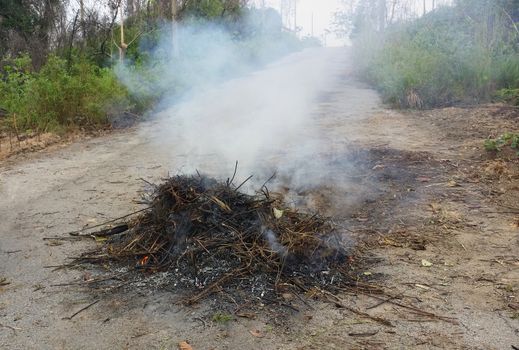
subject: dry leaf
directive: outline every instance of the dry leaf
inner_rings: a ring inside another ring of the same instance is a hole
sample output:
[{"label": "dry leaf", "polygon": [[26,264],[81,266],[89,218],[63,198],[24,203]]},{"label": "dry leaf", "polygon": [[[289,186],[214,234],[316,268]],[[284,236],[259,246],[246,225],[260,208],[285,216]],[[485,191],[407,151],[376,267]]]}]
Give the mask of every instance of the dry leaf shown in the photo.
[{"label": "dry leaf", "polygon": [[178,344],[178,349],[181,350],[193,350],[192,346],[186,341],[183,341]]},{"label": "dry leaf", "polygon": [[447,186],[450,187],[457,187],[461,186],[456,182],[457,181],[451,180],[447,182]]},{"label": "dry leaf", "polygon": [[283,293],[282,296],[285,301],[289,302],[293,300],[294,299],[294,295],[291,293]]},{"label": "dry leaf", "polygon": [[427,267],[429,267],[433,266],[433,263],[427,260],[423,259],[421,261],[422,266]]},{"label": "dry leaf", "polygon": [[423,176],[419,177],[418,176],[416,180],[422,182],[428,182],[432,179],[431,178]]},{"label": "dry leaf", "polygon": [[87,281],[92,279],[92,273],[88,272],[85,272],[82,277],[83,279],[83,281]]},{"label": "dry leaf", "polygon": [[231,212],[232,212],[231,208],[225,203],[219,199],[214,196],[210,196],[210,199],[215,203],[223,210],[230,213]]},{"label": "dry leaf", "polygon": [[252,336],[260,338],[264,337],[264,336],[260,331],[256,329],[257,330],[251,330],[249,331],[251,335],[254,335]]},{"label": "dry leaf", "polygon": [[283,216],[284,212],[283,210],[278,210],[280,209],[273,208],[273,212],[276,219],[280,219]]}]

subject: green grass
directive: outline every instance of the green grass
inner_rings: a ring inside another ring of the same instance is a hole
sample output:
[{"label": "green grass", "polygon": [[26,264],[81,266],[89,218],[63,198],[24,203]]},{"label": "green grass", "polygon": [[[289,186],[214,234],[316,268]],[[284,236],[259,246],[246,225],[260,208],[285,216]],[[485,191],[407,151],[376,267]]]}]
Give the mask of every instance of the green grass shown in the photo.
[{"label": "green grass", "polygon": [[212,321],[219,324],[226,324],[233,320],[233,316],[229,314],[220,312],[218,312],[214,314],[212,318]]},{"label": "green grass", "polygon": [[4,66],[5,78],[0,81],[0,107],[8,111],[9,117],[4,123],[9,127],[19,132],[27,131],[42,132],[61,132],[71,128],[97,128],[107,125],[110,113],[119,113],[130,105],[125,87],[120,85],[111,69],[98,67],[86,61],[79,61],[68,67],[66,61],[55,56],[50,56],[39,72],[32,71],[29,56],[23,56],[11,61],[8,65]]}]

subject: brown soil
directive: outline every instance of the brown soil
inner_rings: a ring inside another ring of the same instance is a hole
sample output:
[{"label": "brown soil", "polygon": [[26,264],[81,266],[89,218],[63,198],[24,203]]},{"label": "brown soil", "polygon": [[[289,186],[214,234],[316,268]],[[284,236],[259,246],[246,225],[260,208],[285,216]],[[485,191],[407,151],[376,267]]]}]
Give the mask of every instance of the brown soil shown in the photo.
[{"label": "brown soil", "polygon": [[109,130],[100,130],[87,132],[81,131],[71,131],[63,135],[59,135],[55,133],[24,134],[18,136],[8,133],[0,134],[0,161],[6,162],[15,162],[42,151],[50,151],[65,147],[74,142],[78,142],[87,140],[93,137],[97,137],[101,135],[106,134]]},{"label": "brown soil", "polygon": [[[88,272],[47,268],[61,263],[95,243],[46,240],[42,239],[122,215],[139,207],[132,204],[142,186],[141,178],[153,181],[165,176],[179,161],[167,149],[159,151],[145,134],[129,130],[12,160],[0,169],[0,347],[8,349],[174,349],[185,339],[196,349],[509,349],[519,346],[519,204],[519,160],[511,154],[492,155],[485,152],[482,145],[486,137],[509,131],[519,131],[519,118],[515,110],[499,106],[483,106],[479,108],[451,108],[420,112],[399,112],[383,108],[374,92],[346,77],[322,97],[313,125],[327,145],[321,155],[326,161],[326,181],[315,188],[289,188],[300,204],[343,219],[360,254],[356,257],[360,275],[384,290],[383,296],[348,290],[341,297],[341,304],[392,321],[392,328],[329,303],[290,301],[301,311],[288,311],[278,305],[265,305],[265,311],[250,313],[242,307],[229,319],[210,301],[191,308],[175,304],[176,294],[170,291],[154,291],[145,286],[124,294],[94,295],[83,288],[58,284],[89,278]],[[66,319],[98,298],[99,302],[70,319]]]}]

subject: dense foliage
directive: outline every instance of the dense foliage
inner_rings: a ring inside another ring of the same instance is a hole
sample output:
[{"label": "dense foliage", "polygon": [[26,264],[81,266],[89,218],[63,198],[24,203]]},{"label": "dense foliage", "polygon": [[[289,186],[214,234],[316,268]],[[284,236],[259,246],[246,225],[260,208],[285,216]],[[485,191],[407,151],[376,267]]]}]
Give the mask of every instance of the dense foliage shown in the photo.
[{"label": "dense foliage", "polygon": [[61,130],[68,127],[78,126],[95,128],[106,124],[110,109],[116,107],[124,109],[128,106],[127,91],[119,84],[113,72],[107,68],[100,68],[89,62],[82,60],[74,63],[68,68],[66,60],[52,55],[38,72],[33,70],[29,56],[22,56],[9,62],[4,65],[5,77],[0,83],[0,103],[10,114],[6,121],[17,133],[24,130],[42,131],[53,130]]},{"label": "dense foliage", "polygon": [[494,139],[489,139],[485,140],[484,145],[486,150],[490,152],[501,152],[504,148],[508,147],[516,152],[516,155],[519,156],[519,134],[515,133],[504,133],[504,134]]},{"label": "dense foliage", "polygon": [[462,103],[472,103],[497,99],[517,103],[519,88],[519,1],[458,1],[455,5],[436,9],[419,18],[389,24],[386,28],[380,29],[358,27],[353,31],[358,61],[361,65],[364,76],[378,88],[387,102],[399,107],[426,108]]}]

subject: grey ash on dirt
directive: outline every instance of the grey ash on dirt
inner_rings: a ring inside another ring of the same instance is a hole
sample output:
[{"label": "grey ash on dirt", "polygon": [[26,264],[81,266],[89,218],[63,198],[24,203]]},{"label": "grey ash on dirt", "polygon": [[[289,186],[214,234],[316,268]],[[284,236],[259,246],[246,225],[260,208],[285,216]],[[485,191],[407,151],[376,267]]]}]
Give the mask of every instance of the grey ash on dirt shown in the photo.
[{"label": "grey ash on dirt", "polygon": [[75,259],[75,265],[109,265],[113,271],[125,267],[124,279],[126,283],[138,283],[141,288],[149,281],[150,287],[159,279],[166,287],[186,296],[184,300],[187,304],[196,303],[219,291],[230,293],[236,299],[251,301],[272,300],[289,291],[301,293],[314,289],[335,292],[340,288],[352,283],[349,273],[348,254],[341,232],[330,220],[319,215],[304,213],[288,208],[281,195],[269,192],[266,187],[254,195],[242,193],[231,181],[221,181],[197,174],[192,176],[176,176],[165,179],[163,183],[154,186],[144,199],[149,208],[136,217],[116,227],[113,232],[118,232],[94,250],[85,253]]}]

